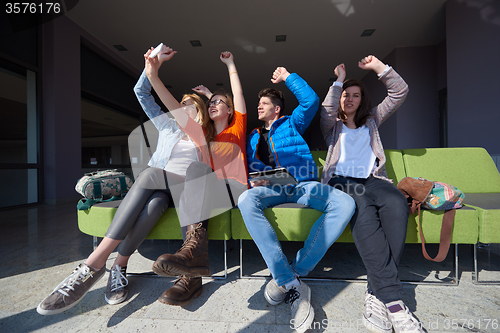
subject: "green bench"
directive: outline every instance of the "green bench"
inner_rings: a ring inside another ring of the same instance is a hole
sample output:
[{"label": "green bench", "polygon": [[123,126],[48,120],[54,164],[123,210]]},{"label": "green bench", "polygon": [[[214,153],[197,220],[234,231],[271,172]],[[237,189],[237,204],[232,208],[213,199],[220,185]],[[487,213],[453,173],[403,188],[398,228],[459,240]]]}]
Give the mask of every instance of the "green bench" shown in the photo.
[{"label": "green bench", "polygon": [[[452,234],[451,243],[455,245],[455,258],[454,262],[455,274],[454,284],[458,284],[458,244],[475,244],[475,251],[478,243],[500,243],[500,175],[487,151],[481,148],[430,148],[420,149],[386,150],[387,163],[386,167],[389,177],[396,183],[406,176],[421,177],[454,185],[466,193],[465,206],[456,212]],[[274,227],[280,241],[305,241],[311,227],[322,212],[296,204],[286,204],[267,209],[264,212]],[[251,239],[238,209],[234,208],[210,219],[208,234],[210,240],[224,240],[224,256],[225,270],[224,277],[227,277],[226,241],[230,239],[240,240],[240,277],[246,277],[243,273],[243,262],[242,241]],[[95,237],[103,237],[110,224],[120,200],[104,204],[98,204],[85,211],[78,211],[78,223],[81,231]],[[175,208],[169,208],[150,233],[147,239],[182,239],[181,232]],[[439,243],[442,218],[443,212],[422,210],[421,215],[422,228],[426,243]],[[416,214],[411,214],[408,220],[406,243],[420,243]],[[326,156],[326,151],[312,151],[320,173]],[[337,242],[353,242],[350,227],[347,227]],[[479,283],[477,265],[475,265],[475,281]],[[476,250],[473,258],[477,262]]]}]

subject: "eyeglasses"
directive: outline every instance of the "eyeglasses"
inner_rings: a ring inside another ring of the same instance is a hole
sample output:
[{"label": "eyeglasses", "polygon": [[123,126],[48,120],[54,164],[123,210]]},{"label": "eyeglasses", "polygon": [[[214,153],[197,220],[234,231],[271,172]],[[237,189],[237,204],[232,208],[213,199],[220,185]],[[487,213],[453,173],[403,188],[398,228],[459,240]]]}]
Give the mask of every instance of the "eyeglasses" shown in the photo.
[{"label": "eyeglasses", "polygon": [[220,103],[224,103],[227,106],[229,106],[225,101],[221,99],[216,99],[218,100],[213,100],[209,102],[208,106],[210,107],[212,106],[216,106],[220,104]]}]

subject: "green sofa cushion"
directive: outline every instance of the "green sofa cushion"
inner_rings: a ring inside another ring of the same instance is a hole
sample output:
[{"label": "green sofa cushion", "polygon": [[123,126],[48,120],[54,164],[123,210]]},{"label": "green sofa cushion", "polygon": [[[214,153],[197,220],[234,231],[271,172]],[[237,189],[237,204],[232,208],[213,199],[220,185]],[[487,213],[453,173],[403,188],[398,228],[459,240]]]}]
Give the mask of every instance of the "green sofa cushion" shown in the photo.
[{"label": "green sofa cushion", "polygon": [[474,208],[478,211],[479,217],[479,232],[478,241],[482,243],[500,243],[500,193],[466,193],[466,205]]},{"label": "green sofa cushion", "polygon": [[481,148],[427,148],[425,149],[404,149],[402,150],[407,176],[412,177],[422,177],[434,181],[439,181],[450,184],[455,186],[465,193],[496,193],[500,192],[500,174],[491,157],[485,149]]},{"label": "green sofa cushion", "polygon": [[323,168],[326,158],[327,154],[327,151],[311,151],[312,156],[316,164],[318,171],[318,181],[322,180],[321,179],[321,175],[323,170]]},{"label": "green sofa cushion", "polygon": [[399,150],[394,150],[388,149],[384,151],[386,158],[386,162],[385,167],[389,178],[393,180],[394,184],[396,184],[402,179],[407,176],[406,175],[402,152]]},{"label": "green sofa cushion", "polygon": [[[87,210],[78,211],[78,224],[79,228],[82,232],[93,236],[104,237],[118,207],[122,200],[117,200],[107,203],[103,203],[94,205]],[[167,209],[163,215],[147,237],[147,239],[182,239],[181,227],[177,215],[176,209],[172,207]],[[230,215],[230,211],[225,210],[220,214],[210,218],[208,233],[209,239],[218,240],[228,240],[231,238]]]}]

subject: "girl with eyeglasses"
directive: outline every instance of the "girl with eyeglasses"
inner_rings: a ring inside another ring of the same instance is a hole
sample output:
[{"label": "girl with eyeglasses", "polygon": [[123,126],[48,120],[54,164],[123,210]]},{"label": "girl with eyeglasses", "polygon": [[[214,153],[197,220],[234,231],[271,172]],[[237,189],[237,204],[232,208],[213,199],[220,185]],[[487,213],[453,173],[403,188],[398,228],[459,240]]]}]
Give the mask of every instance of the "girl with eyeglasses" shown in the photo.
[{"label": "girl with eyeglasses", "polygon": [[[178,109],[179,105],[158,77],[158,70],[161,64],[155,59],[146,58],[146,73],[160,99],[169,109],[179,125],[195,142],[202,154],[202,162],[194,162],[187,169],[185,182],[178,209],[178,214],[184,237],[184,245],[174,254],[164,254],[157,259],[153,266],[153,272],[163,276],[181,276],[172,286],[160,296],[159,301],[171,305],[184,305],[202,293],[202,283],[201,276],[209,276],[208,243],[208,219],[215,214],[215,209],[220,213],[236,206],[239,195],[248,189],[246,157],[246,126],[247,122],[246,107],[241,84],[231,52],[222,52],[219,58],[227,67],[233,98],[227,93],[219,91],[211,95],[208,91],[208,116],[203,118],[202,127]],[[176,52],[165,46],[161,53],[168,56],[165,60],[170,60]]]}]

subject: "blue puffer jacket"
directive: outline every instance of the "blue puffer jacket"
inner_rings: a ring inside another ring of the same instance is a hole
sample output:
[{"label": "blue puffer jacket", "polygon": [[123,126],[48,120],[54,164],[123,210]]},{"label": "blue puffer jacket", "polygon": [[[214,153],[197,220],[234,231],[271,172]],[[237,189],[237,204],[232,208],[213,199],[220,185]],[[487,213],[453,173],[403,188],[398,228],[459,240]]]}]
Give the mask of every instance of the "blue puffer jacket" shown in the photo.
[{"label": "blue puffer jacket", "polygon": [[[319,107],[319,98],[312,88],[297,74],[293,73],[287,77],[285,84],[295,96],[299,103],[290,116],[286,115],[281,117],[273,123],[269,132],[269,141],[277,167],[284,167],[299,181],[317,180],[317,169],[309,148],[307,144],[302,136],[314,117]],[[256,156],[257,149],[260,139],[260,128],[256,128],[250,134],[247,143],[247,153],[249,172],[260,171],[271,168],[260,161]]]}]

